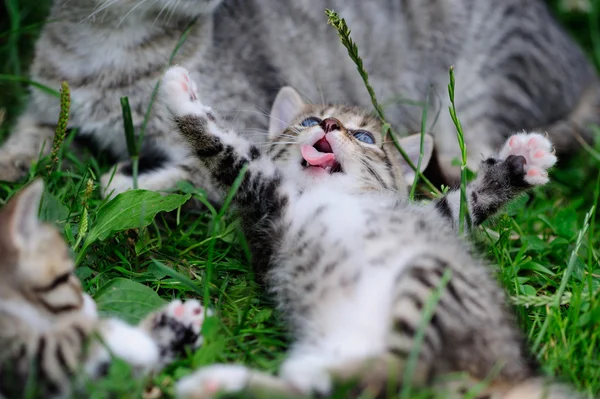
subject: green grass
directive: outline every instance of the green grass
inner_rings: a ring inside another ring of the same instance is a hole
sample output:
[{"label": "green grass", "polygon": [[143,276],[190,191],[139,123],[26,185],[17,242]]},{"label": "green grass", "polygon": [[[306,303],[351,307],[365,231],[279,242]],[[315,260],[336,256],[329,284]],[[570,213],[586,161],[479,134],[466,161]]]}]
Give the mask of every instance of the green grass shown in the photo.
[{"label": "green grass", "polygon": [[[150,203],[117,226],[111,219],[111,206],[99,197],[96,179],[109,168],[92,157],[77,157],[67,149],[59,153],[61,160],[70,162],[69,169],[59,163],[49,175],[45,162],[33,170],[29,180],[38,172],[46,179],[48,191],[41,215],[56,224],[72,247],[78,262],[77,272],[86,290],[94,296],[102,312],[135,321],[152,309],[174,298],[207,298],[219,317],[207,320],[204,330],[206,341],[202,349],[175,363],[152,381],[168,396],[172,395],[172,381],[201,366],[216,362],[238,362],[274,372],[282,361],[288,342],[282,322],[249,270],[248,254],[234,214],[216,208],[202,213],[176,208],[182,197],[172,196],[168,207],[162,202],[156,209],[176,207],[175,211],[150,218]],[[584,235],[584,218],[600,196],[600,157],[591,154],[600,152],[600,140],[570,160],[560,160],[550,184],[516,201],[492,224],[475,234],[480,252],[496,267],[498,277],[514,301],[518,320],[546,373],[573,384],[590,398],[600,396],[600,294],[600,276],[598,215],[594,209]],[[26,87],[21,81],[26,75],[34,41],[48,4],[47,0],[6,0],[0,13],[0,76],[11,80],[0,79],[0,109],[5,109],[7,120],[0,128],[0,135],[7,134],[15,117],[22,108]],[[557,0],[551,2],[559,17],[592,58],[600,51],[588,14],[564,12]],[[104,397],[111,391],[122,397],[135,396],[145,387],[127,377],[126,371],[117,363],[109,378],[90,387],[93,397]],[[23,185],[0,183],[0,205]],[[205,203],[203,192],[183,184],[180,191]],[[121,197],[121,206],[135,200],[133,195]]]}]

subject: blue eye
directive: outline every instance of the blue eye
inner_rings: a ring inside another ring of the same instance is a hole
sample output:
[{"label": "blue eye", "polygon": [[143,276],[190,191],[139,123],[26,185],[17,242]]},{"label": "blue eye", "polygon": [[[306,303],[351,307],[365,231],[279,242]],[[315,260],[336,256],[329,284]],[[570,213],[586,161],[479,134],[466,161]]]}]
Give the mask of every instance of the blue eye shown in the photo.
[{"label": "blue eye", "polygon": [[310,127],[315,126],[321,123],[321,119],[320,119],[316,117],[310,117],[308,118],[307,118],[300,123],[300,125],[306,127]]},{"label": "blue eye", "polygon": [[360,130],[353,132],[354,137],[358,140],[365,143],[370,144],[375,144],[375,140],[372,134],[366,131]]}]

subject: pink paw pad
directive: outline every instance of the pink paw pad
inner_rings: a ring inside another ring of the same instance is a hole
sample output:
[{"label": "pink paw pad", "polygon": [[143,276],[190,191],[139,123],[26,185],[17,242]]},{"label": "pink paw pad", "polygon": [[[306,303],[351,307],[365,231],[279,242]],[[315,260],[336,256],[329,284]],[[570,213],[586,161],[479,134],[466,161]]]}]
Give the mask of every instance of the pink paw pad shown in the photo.
[{"label": "pink paw pad", "polygon": [[527,183],[534,185],[541,185],[549,182],[547,170],[556,163],[557,158],[553,153],[552,144],[548,138],[538,133],[519,133],[510,137],[501,151],[499,155],[501,159],[506,159],[509,155],[523,156],[526,161],[524,167],[526,174],[524,178]]},{"label": "pink paw pad", "polygon": [[[191,299],[184,302],[177,300],[172,301],[168,306],[166,311],[168,315],[184,325],[191,328],[196,334],[200,334],[201,329],[205,318],[203,306],[198,300]],[[202,342],[202,338],[201,335],[195,346],[199,346]],[[210,316],[212,312],[208,312]]]},{"label": "pink paw pad", "polygon": [[206,107],[201,104],[198,100],[197,89],[195,82],[191,78],[188,71],[184,68],[179,66],[174,66],[167,70],[162,80],[161,87],[161,97],[168,108],[176,115],[191,114],[202,114],[206,113]]},{"label": "pink paw pad", "polygon": [[206,392],[212,394],[217,393],[220,389],[220,384],[217,383],[219,382],[213,381],[208,381],[205,386]]},{"label": "pink paw pad", "polygon": [[180,305],[176,307],[173,312],[175,316],[179,318],[183,316],[185,311],[184,306],[182,305]]}]

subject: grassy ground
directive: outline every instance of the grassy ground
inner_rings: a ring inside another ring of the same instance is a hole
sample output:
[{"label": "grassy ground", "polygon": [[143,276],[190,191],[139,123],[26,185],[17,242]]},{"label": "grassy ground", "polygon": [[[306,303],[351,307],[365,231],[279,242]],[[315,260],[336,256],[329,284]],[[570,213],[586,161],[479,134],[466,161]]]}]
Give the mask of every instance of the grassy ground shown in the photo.
[{"label": "grassy ground", "polygon": [[[240,362],[263,369],[275,370],[282,359],[287,342],[282,323],[255,282],[248,266],[248,258],[234,215],[214,209],[203,214],[184,212],[161,213],[154,219],[152,209],[174,209],[191,194],[202,201],[202,192],[183,185],[180,193],[165,200],[146,195],[144,209],[133,206],[141,200],[133,194],[121,199],[120,203],[107,204],[98,196],[96,178],[107,169],[93,158],[77,158],[67,150],[61,157],[73,163],[68,169],[57,167],[50,175],[42,164],[36,171],[45,177],[48,189],[42,211],[43,217],[55,223],[72,246],[78,260],[78,273],[86,290],[94,296],[102,312],[135,321],[151,310],[174,298],[201,297],[217,310],[218,317],[206,322],[206,343],[202,349],[168,368],[154,380],[166,396],[172,395],[172,381],[198,367],[215,362]],[[497,268],[499,277],[515,304],[520,323],[547,374],[572,383],[590,398],[600,396],[600,303],[600,265],[598,247],[600,231],[596,226],[598,218],[594,213],[588,226],[584,226],[584,216],[598,200],[600,189],[600,143],[598,139],[595,147],[561,163],[552,175],[552,183],[517,201],[492,225],[477,234],[480,250]],[[47,9],[48,0],[5,0],[0,16],[0,106],[7,120],[0,127],[0,134],[5,135],[23,103],[26,86],[18,80],[25,75],[32,53],[32,45]],[[559,18],[600,67],[600,32],[589,13],[567,11],[558,0],[551,2]],[[91,388],[92,396],[104,397],[111,391],[120,397],[136,397],[144,390],[144,384],[129,378],[120,365],[116,365],[110,377]],[[23,185],[0,183],[0,205]],[[120,212],[120,208],[131,206],[131,212]],[[581,233],[580,247],[576,242]]]}]

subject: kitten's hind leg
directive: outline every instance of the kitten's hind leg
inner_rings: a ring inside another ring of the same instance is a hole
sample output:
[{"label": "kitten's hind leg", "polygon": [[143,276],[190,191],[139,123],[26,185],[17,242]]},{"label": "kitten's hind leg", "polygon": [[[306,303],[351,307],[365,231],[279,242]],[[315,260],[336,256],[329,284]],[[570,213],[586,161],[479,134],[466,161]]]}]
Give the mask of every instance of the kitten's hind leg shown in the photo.
[{"label": "kitten's hind leg", "polygon": [[[147,332],[158,346],[160,355],[159,364],[159,369],[176,359],[177,357],[185,355],[186,350],[194,350],[201,346],[203,342],[203,337],[201,334],[201,329],[206,315],[204,308],[199,301],[191,299],[184,302],[175,299],[161,310],[150,315],[140,323],[140,327]],[[208,309],[208,316],[212,316],[212,311]]]},{"label": "kitten's hind leg", "polygon": [[197,300],[189,300],[183,303],[179,300],[175,300],[160,310],[151,314],[137,326],[132,326],[118,319],[100,319],[99,324],[99,332],[102,338],[102,343],[95,343],[92,352],[85,365],[86,372],[93,377],[99,377],[111,361],[111,353],[126,361],[134,370],[143,374],[154,371],[158,371],[181,355],[188,349],[193,350],[199,347],[203,340],[200,332],[204,319],[204,309]]},{"label": "kitten's hind leg", "polygon": [[216,397],[222,394],[229,394],[242,392],[250,394],[256,397],[275,397],[283,399],[301,398],[307,397],[297,390],[288,382],[278,377],[239,365],[227,364],[216,364],[201,369],[192,374],[181,379],[177,384],[177,396],[183,399],[206,399]]}]

